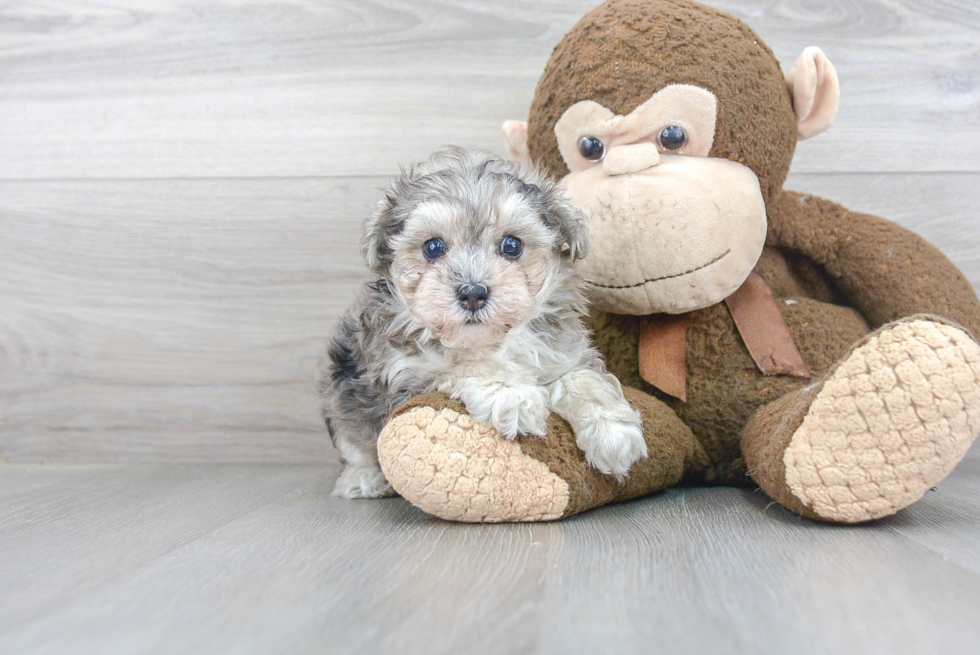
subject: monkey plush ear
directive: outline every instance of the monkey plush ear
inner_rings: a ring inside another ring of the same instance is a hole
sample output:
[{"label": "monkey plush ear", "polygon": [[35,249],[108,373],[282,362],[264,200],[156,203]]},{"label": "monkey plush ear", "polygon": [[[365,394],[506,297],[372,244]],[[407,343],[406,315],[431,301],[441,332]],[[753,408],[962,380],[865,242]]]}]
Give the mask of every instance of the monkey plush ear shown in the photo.
[{"label": "monkey plush ear", "polygon": [[786,81],[792,95],[794,108],[798,123],[798,139],[804,140],[823,132],[831,126],[838,110],[840,94],[838,77],[835,68],[819,47],[807,47],[786,76]]},{"label": "monkey plush ear", "polygon": [[529,159],[528,140],[528,125],[526,121],[507,120],[503,124],[502,128],[504,136],[505,146],[510,156],[515,160],[521,163],[528,163]]}]

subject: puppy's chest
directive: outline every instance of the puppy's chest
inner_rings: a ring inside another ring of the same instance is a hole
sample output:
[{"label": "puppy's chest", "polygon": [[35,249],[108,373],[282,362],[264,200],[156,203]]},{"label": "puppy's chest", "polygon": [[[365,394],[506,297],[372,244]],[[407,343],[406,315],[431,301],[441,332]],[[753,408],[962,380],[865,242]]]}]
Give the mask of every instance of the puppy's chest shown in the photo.
[{"label": "puppy's chest", "polygon": [[433,390],[442,390],[456,381],[466,378],[478,378],[505,384],[518,382],[534,384],[540,384],[545,374],[537,362],[531,361],[525,354],[504,348],[486,352],[471,353],[456,353],[447,359],[447,367],[438,374],[433,382]]},{"label": "puppy's chest", "polygon": [[515,339],[489,348],[437,352],[426,350],[407,357],[398,365],[403,373],[402,379],[409,383],[415,393],[421,393],[445,390],[463,378],[477,378],[507,384],[518,383],[541,385],[560,375],[556,371],[559,364],[547,349],[528,348],[524,342]]},{"label": "puppy's chest", "polygon": [[403,358],[392,365],[387,376],[391,387],[410,394],[423,393],[440,390],[463,378],[482,378],[504,382],[514,379],[526,380],[539,377],[541,373],[524,358],[508,352],[456,353],[421,352]]}]

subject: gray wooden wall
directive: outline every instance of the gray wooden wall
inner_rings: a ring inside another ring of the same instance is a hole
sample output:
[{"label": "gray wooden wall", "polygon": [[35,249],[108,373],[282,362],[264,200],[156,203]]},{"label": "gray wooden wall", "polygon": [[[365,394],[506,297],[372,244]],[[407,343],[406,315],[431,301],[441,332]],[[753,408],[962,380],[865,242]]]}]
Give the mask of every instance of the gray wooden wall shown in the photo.
[{"label": "gray wooden wall", "polygon": [[[450,142],[502,151],[499,125],[506,118],[525,118],[537,78],[559,37],[596,1],[425,1],[99,2],[0,2],[0,461],[330,461],[335,457],[318,419],[312,376],[324,339],[364,274],[357,252],[358,225],[398,167]],[[815,193],[900,222],[939,245],[980,287],[980,2],[973,0],[709,0],[753,25],[788,68],[805,45],[821,45],[839,69],[843,96],[838,122],[831,131],[799,147],[788,188]]]}]

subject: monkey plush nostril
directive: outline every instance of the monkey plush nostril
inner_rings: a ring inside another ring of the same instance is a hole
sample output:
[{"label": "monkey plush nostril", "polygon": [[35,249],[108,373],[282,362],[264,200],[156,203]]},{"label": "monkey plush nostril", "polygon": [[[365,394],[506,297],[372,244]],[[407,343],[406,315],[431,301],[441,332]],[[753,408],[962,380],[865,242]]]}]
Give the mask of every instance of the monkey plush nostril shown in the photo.
[{"label": "monkey plush nostril", "polygon": [[651,142],[642,142],[633,144],[617,146],[609,149],[602,163],[603,172],[611,176],[627,174],[640,172],[660,164],[660,154],[656,145]]},{"label": "monkey plush nostril", "polygon": [[474,312],[480,309],[484,306],[489,295],[489,290],[484,284],[465,284],[458,287],[457,292],[458,298],[462,306],[469,311]]}]

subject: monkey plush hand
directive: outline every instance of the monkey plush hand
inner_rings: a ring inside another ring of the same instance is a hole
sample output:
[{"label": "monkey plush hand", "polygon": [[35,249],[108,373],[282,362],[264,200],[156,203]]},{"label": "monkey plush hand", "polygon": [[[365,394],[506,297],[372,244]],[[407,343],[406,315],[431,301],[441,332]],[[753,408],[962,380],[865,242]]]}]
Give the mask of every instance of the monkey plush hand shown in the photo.
[{"label": "monkey plush hand", "polygon": [[882,218],[851,212],[829,201],[781,190],[797,143],[830,127],[840,99],[835,69],[819,49],[808,47],[785,77],[771,51],[749,27],[728,15],[688,0],[610,0],[585,16],[557,46],[536,89],[528,123],[505,122],[505,138],[513,157],[531,159],[559,179],[588,219],[593,250],[583,263],[594,306],[592,321],[596,343],[642,418],[649,453],[621,484],[587,466],[568,425],[552,415],[546,436],[507,441],[442,395],[418,397],[395,412],[379,439],[379,460],[394,489],[425,511],[447,519],[467,521],[547,521],[683,483],[757,484],[782,505],[807,517],[850,524],[887,516],[913,503],[954,468],[980,430],[980,347],[971,335],[980,334],[980,304],[969,282],[940,252],[917,236]]}]

